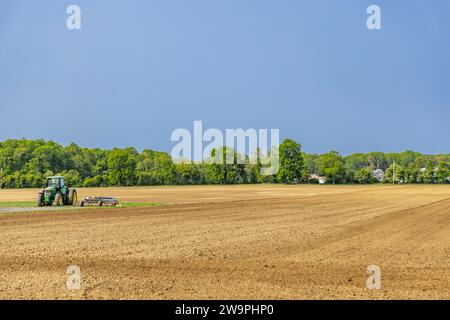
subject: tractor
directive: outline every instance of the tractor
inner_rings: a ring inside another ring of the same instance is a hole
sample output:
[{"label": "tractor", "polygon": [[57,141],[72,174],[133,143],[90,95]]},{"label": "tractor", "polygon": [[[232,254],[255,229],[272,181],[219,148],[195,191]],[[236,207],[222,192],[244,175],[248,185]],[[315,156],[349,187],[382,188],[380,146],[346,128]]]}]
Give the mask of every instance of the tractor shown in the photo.
[{"label": "tractor", "polygon": [[50,206],[54,203],[56,206],[71,205],[77,205],[77,194],[76,189],[67,187],[64,181],[64,177],[60,176],[53,176],[46,179],[46,184],[45,189],[41,190],[38,195],[36,201],[38,207],[46,206]]}]

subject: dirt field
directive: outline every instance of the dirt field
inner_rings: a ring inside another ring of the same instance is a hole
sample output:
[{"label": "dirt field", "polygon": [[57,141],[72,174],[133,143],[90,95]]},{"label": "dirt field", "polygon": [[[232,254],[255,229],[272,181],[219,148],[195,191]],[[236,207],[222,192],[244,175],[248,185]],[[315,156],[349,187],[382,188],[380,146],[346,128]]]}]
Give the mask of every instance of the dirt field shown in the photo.
[{"label": "dirt field", "polygon": [[[390,299],[411,298],[428,299],[433,298],[450,299],[450,186],[281,186],[261,185],[254,186],[129,188],[125,189],[79,189],[79,195],[109,195],[119,197],[122,201],[163,203],[162,207],[107,209],[56,212],[0,213],[0,298],[79,299],[141,298],[152,299],[260,299],[353,299],[357,298]],[[0,190],[0,202],[33,201],[37,190]],[[372,264],[380,266],[382,274],[382,290],[366,290],[367,267]],[[82,284],[80,290],[68,290],[66,269],[70,264],[81,267]]]}]

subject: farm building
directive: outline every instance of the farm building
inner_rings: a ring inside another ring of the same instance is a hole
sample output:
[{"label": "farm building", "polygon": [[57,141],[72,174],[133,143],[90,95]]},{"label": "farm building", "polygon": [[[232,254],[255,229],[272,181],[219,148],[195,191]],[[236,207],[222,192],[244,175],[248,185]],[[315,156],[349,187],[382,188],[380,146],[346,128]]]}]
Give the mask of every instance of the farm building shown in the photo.
[{"label": "farm building", "polygon": [[313,175],[310,175],[309,179],[313,180],[317,180],[319,183],[320,184],[325,184],[326,182],[326,177],[320,176],[316,174],[311,174]]},{"label": "farm building", "polygon": [[379,169],[377,169],[373,171],[373,177],[379,181],[380,182],[382,182],[384,179],[385,174],[383,170]]}]

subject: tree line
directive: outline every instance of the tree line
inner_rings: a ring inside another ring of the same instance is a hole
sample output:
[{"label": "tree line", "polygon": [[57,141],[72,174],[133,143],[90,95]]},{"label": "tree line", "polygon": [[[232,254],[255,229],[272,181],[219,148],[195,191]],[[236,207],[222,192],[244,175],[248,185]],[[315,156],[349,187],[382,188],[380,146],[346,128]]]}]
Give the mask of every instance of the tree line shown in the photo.
[{"label": "tree line", "polygon": [[[262,176],[260,168],[265,165],[256,152],[256,161],[250,161],[249,155],[239,155],[225,146],[220,150],[212,150],[211,159],[219,157],[223,162],[206,161],[199,163],[178,163],[167,153],[147,149],[140,152],[133,148],[105,150],[97,148],[83,148],[73,143],[65,147],[52,141],[17,139],[11,139],[0,143],[0,188],[29,188],[42,187],[46,176],[63,175],[68,185],[78,187],[127,186],[214,184],[277,183],[318,183],[318,180],[310,175],[324,176],[327,183],[334,184],[356,183],[363,184],[377,183],[372,171],[379,168],[385,172],[384,182],[441,184],[450,182],[450,155],[426,155],[411,151],[396,153],[384,153],[380,152],[360,153],[344,156],[335,151],[319,155],[302,152],[300,144],[290,139],[285,139],[279,148],[279,171],[273,176]],[[234,157],[234,164],[227,164],[225,157]],[[244,159],[241,164],[237,159]]]}]

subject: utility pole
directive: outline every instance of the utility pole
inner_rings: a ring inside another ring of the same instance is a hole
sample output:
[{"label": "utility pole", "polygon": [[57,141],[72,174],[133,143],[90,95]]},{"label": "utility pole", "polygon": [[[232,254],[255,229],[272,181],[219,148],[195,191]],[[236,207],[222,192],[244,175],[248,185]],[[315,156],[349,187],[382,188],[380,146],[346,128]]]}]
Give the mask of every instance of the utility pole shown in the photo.
[{"label": "utility pole", "polygon": [[393,163],[393,178],[392,176],[393,180],[393,184],[395,185],[395,160]]}]

